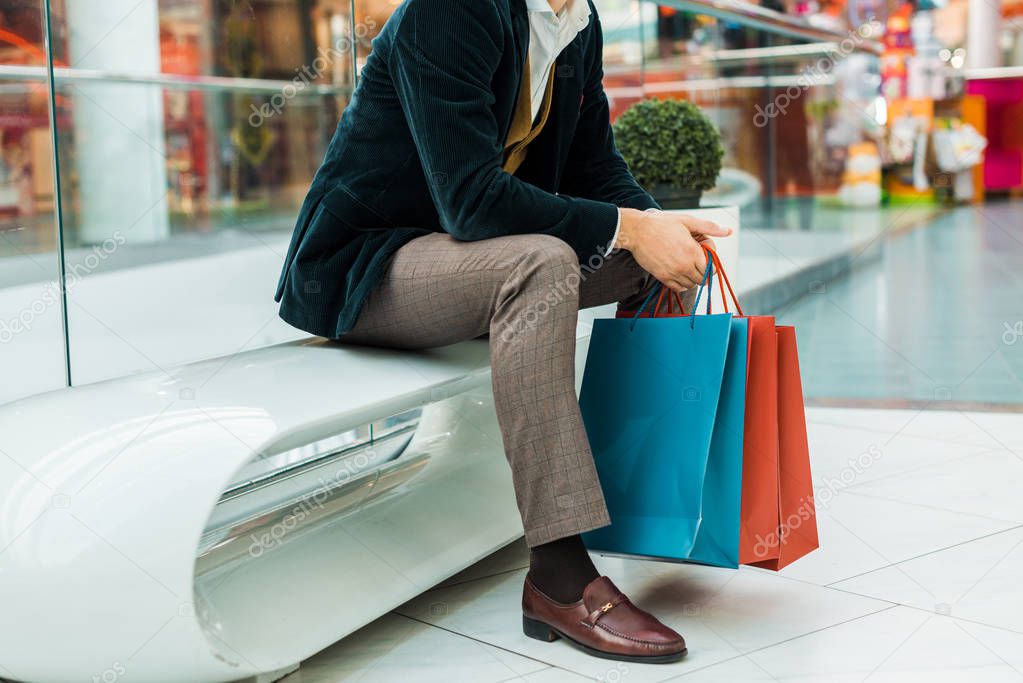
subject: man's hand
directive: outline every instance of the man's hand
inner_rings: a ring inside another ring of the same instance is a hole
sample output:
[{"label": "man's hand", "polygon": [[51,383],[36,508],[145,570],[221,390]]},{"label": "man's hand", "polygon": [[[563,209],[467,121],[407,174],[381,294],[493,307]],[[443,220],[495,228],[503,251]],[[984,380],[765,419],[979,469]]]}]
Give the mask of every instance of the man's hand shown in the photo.
[{"label": "man's hand", "polygon": [[644,212],[632,209],[621,209],[621,227],[614,247],[629,250],[639,265],[670,289],[678,293],[701,284],[706,266],[706,256],[701,246],[701,242],[715,248],[709,237],[723,237],[731,234],[731,230],[709,221],[689,216],[656,212]]}]

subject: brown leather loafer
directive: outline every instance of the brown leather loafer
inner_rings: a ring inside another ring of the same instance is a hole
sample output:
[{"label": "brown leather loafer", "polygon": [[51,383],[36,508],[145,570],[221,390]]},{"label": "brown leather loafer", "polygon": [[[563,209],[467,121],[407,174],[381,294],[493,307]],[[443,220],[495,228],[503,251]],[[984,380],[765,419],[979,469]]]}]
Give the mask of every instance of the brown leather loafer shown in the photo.
[{"label": "brown leather loafer", "polygon": [[647,663],[668,663],[677,661],[686,655],[687,649],[683,637],[663,624],[650,614],[638,608],[605,577],[599,577],[585,587],[581,601],[570,604],[558,603],[539,591],[527,576],[525,581],[522,600],[524,633],[529,637],[549,642],[561,637],[580,649],[594,656],[616,660]]}]

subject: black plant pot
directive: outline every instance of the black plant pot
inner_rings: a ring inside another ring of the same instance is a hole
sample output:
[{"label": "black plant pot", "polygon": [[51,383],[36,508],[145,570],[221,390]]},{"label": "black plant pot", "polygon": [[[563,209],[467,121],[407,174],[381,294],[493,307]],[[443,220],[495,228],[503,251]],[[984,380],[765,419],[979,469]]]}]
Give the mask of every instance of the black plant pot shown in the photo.
[{"label": "black plant pot", "polygon": [[692,209],[699,208],[702,190],[687,188],[679,188],[675,186],[666,184],[658,184],[651,188],[650,194],[664,210],[683,209]]}]

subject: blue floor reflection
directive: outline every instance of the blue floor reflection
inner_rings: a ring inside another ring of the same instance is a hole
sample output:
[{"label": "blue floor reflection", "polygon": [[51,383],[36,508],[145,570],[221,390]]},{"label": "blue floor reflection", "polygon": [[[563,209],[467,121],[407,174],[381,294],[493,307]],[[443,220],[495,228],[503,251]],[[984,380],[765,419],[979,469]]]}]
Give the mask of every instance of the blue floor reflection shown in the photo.
[{"label": "blue floor reflection", "polygon": [[880,260],[868,263],[778,312],[779,320],[797,327],[805,391],[810,399],[870,400],[895,406],[901,402],[925,402],[936,409],[946,404],[1023,404],[1023,202],[957,208],[912,231],[886,241]]}]

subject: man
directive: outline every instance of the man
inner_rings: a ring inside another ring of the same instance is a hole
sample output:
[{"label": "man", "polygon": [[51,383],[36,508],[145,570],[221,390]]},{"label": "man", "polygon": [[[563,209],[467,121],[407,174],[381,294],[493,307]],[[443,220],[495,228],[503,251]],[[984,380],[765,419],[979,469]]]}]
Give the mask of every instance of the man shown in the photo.
[{"label": "man", "polygon": [[[301,211],[276,295],[283,319],[308,332],[352,343],[410,349],[441,346],[489,334],[495,404],[531,557],[523,595],[524,629],[529,636],[550,641],[562,636],[593,655],[642,662],[676,661],[687,652],[683,638],[635,606],[595,569],[578,534],[610,523],[574,393],[574,355],[577,312],[581,308],[614,302],[633,310],[658,280],[677,293],[694,288],[701,280],[706,261],[698,240],[729,233],[712,223],[646,211],[658,206],[636,183],[614,145],[602,82],[602,35],[595,8],[585,0],[405,0],[382,28]],[[580,264],[605,255],[619,249],[579,284]]]}]

